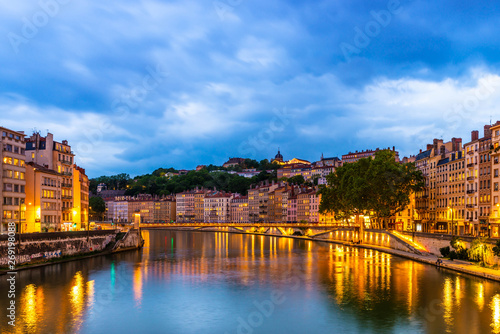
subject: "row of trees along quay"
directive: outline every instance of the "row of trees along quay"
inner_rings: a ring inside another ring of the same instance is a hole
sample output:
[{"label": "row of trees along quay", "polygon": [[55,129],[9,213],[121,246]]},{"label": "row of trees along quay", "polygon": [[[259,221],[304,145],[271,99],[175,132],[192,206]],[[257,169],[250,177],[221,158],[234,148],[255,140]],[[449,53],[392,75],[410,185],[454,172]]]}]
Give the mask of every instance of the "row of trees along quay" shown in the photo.
[{"label": "row of trees along quay", "polygon": [[377,152],[374,158],[361,159],[354,163],[344,164],[326,177],[328,185],[320,187],[321,200],[319,208],[320,213],[334,213],[335,219],[345,221],[354,216],[355,220],[355,225],[360,226],[360,216],[366,216],[370,217],[371,228],[387,228],[387,219],[406,209],[410,202],[410,197],[412,193],[422,190],[424,186],[424,178],[422,172],[416,169],[414,163],[402,163],[396,162],[394,152],[383,150]]}]

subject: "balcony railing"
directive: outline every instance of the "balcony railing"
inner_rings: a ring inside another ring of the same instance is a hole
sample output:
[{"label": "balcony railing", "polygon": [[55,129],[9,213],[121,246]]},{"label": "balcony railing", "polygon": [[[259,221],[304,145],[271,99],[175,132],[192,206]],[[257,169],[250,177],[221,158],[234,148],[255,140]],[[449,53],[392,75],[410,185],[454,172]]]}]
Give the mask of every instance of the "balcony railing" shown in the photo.
[{"label": "balcony railing", "polygon": [[61,187],[66,188],[72,188],[72,184],[65,183],[61,183]]},{"label": "balcony railing", "polygon": [[475,204],[466,204],[466,207],[469,209],[473,209],[475,206]]},{"label": "balcony railing", "polygon": [[474,167],[475,164],[473,163],[469,163],[468,165],[467,163],[467,168],[471,168]]},{"label": "balcony railing", "polygon": [[476,192],[477,191],[473,189],[471,190],[467,190],[467,194],[472,194]]},{"label": "balcony railing", "polygon": [[467,176],[467,181],[472,181],[476,178],[473,176],[469,176],[468,178]]}]

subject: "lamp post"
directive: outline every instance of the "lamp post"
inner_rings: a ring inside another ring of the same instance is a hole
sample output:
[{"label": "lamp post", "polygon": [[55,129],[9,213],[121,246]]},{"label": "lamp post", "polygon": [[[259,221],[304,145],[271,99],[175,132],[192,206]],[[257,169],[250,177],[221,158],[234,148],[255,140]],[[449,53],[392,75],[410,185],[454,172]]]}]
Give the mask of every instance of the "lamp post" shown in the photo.
[{"label": "lamp post", "polygon": [[21,211],[22,213],[22,207],[24,204],[24,199],[20,198],[19,201],[19,214],[18,212],[19,220],[19,233],[22,234],[22,216]]},{"label": "lamp post", "polygon": [[[455,228],[454,225],[453,207],[448,207],[448,208],[451,212],[451,233],[453,236]],[[456,234],[458,234],[457,232]]]}]

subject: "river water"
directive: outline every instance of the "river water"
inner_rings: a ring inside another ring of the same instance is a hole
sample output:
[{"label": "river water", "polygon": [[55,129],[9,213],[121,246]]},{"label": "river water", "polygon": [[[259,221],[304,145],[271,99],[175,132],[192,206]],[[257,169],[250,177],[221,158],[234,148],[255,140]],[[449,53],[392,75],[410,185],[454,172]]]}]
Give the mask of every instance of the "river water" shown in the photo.
[{"label": "river water", "polygon": [[375,251],[341,246],[327,243],[276,237],[221,233],[164,231],[143,231],[146,246],[140,251],[133,251],[21,271],[16,276],[16,327],[8,326],[6,312],[8,305],[6,276],[0,276],[0,323],[1,333],[280,333],[500,333],[500,284]]}]

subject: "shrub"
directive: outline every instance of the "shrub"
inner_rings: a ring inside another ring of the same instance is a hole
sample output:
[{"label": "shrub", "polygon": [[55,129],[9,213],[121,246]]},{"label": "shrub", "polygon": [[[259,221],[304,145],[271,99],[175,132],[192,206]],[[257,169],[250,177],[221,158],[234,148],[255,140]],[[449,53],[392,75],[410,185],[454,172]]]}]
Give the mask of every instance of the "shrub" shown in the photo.
[{"label": "shrub", "polygon": [[468,250],[465,248],[460,248],[456,251],[457,257],[460,260],[467,260],[469,259]]},{"label": "shrub", "polygon": [[472,242],[471,247],[468,252],[469,252],[469,257],[471,260],[480,262],[485,263],[489,262],[490,258],[492,254],[491,249],[486,242],[486,238],[477,238]]},{"label": "shrub", "polygon": [[440,252],[443,257],[448,257],[450,253],[450,248],[449,246],[445,246],[447,247],[440,248]]},{"label": "shrub", "polygon": [[463,249],[465,249],[465,244],[460,237],[456,236],[454,236],[450,242],[451,247],[458,251],[458,250]]},{"label": "shrub", "polygon": [[500,240],[497,240],[496,244],[493,248],[492,250],[495,256],[500,256]]},{"label": "shrub", "polygon": [[457,252],[453,250],[453,252],[452,250],[449,254],[449,259],[452,260],[457,259],[458,257]]}]

